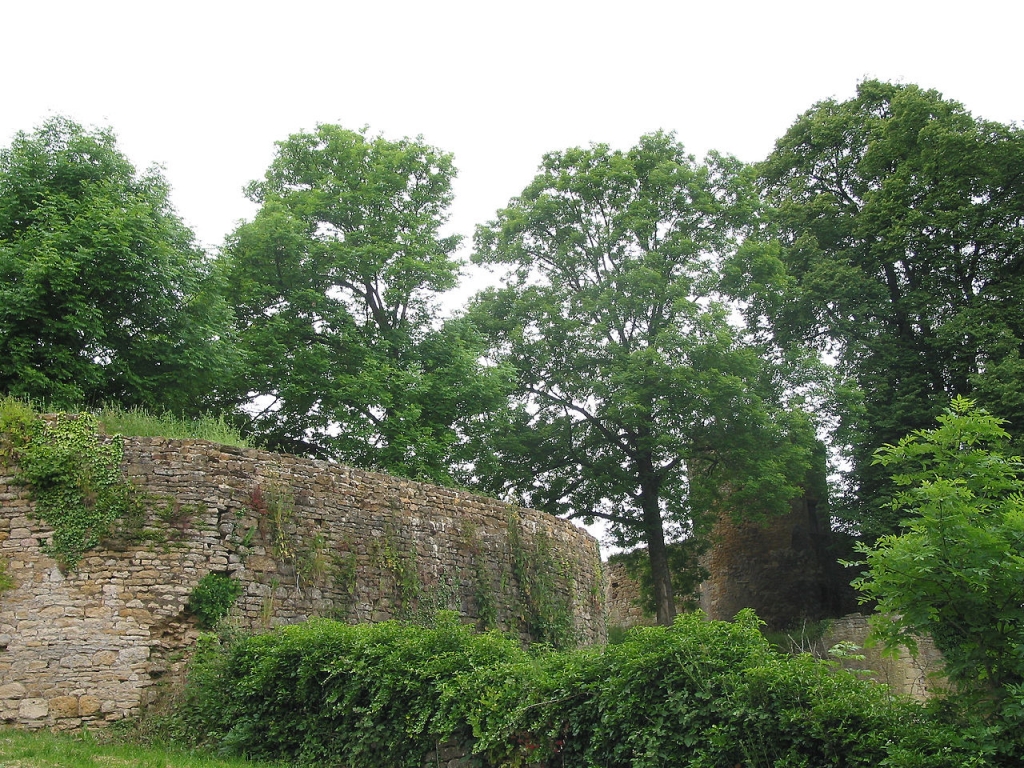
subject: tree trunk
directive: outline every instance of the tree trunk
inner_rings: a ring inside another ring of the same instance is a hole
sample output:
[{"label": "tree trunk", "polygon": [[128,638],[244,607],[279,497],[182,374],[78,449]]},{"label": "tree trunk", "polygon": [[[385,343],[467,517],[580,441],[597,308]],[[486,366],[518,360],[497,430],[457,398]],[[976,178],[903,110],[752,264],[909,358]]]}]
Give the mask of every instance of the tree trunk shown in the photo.
[{"label": "tree trunk", "polygon": [[648,492],[645,488],[641,493],[641,501],[647,546],[653,581],[653,589],[656,608],[657,623],[668,627],[673,623],[676,613],[673,589],[668,560],[659,500],[656,492]]}]

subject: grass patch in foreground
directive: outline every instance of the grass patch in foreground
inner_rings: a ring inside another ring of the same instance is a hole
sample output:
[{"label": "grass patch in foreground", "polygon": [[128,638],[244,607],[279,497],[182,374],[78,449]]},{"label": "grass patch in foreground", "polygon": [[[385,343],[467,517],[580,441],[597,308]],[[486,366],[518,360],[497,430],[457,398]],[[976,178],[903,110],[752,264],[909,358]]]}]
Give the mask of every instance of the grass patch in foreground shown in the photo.
[{"label": "grass patch in foreground", "polygon": [[54,734],[48,731],[24,731],[0,727],[0,767],[5,768],[253,768],[260,766],[271,768],[275,763],[254,763],[237,758],[227,759],[164,748],[122,744],[110,741],[106,734],[94,735],[90,732],[75,734]]}]

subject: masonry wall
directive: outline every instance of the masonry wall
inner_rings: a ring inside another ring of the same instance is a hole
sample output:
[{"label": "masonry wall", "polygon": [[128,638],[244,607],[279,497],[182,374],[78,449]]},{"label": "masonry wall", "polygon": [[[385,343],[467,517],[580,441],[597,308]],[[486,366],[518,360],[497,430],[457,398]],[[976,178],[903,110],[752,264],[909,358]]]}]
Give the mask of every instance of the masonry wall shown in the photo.
[{"label": "masonry wall", "polygon": [[819,643],[823,652],[840,642],[852,643],[857,649],[854,655],[864,658],[845,658],[841,660],[845,668],[859,671],[877,681],[888,685],[894,693],[906,695],[918,700],[923,701],[946,688],[947,682],[941,673],[944,665],[942,655],[930,637],[919,637],[917,653],[913,655],[905,648],[901,648],[895,657],[884,655],[882,646],[867,647],[866,642],[870,629],[867,616],[854,613],[830,621],[827,631]]},{"label": "masonry wall", "polygon": [[469,622],[518,632],[527,641],[552,624],[582,644],[605,640],[602,569],[596,540],[564,520],[461,492],[321,462],[248,449],[229,448],[202,442],[129,437],[125,442],[125,471],[146,498],[146,518],[140,528],[109,539],[65,575],[43,549],[50,531],[34,518],[26,489],[14,483],[14,468],[0,466],[0,553],[16,586],[0,596],[0,720],[30,727],[71,727],[137,715],[168,681],[179,679],[187,652],[199,631],[186,608],[191,591],[206,573],[225,573],[244,587],[229,619],[243,628],[256,630],[320,615],[356,623],[425,616],[437,609],[456,610]]},{"label": "masonry wall", "polygon": [[710,575],[700,586],[700,608],[713,620],[730,620],[743,608],[752,608],[771,629],[784,629],[799,625],[800,621],[840,615],[852,609],[843,580],[843,574],[830,551],[831,532],[827,520],[821,519],[813,499],[806,498],[794,502],[790,513],[772,518],[761,524],[750,522],[737,523],[727,517],[720,518],[713,527],[711,547],[700,562]]}]

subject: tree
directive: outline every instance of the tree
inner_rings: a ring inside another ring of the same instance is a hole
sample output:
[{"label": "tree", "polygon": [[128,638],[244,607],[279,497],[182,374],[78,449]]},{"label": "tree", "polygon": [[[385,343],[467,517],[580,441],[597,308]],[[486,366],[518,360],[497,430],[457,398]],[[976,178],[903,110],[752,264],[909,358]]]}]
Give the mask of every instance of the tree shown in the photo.
[{"label": "tree", "polygon": [[824,100],[800,117],[759,167],[761,183],[775,215],[759,243],[750,242],[732,271],[734,284],[749,301],[750,319],[770,329],[778,343],[810,342],[834,356],[841,371],[852,379],[861,393],[861,405],[848,411],[842,421],[853,464],[848,515],[868,536],[893,532],[897,523],[886,510],[894,487],[872,459],[875,449],[931,422],[953,395],[971,396],[1014,423],[1014,438],[1024,437],[1024,366],[1024,312],[1021,308],[1024,214],[1024,133],[1019,128],[975,119],[961,105],[917,87],[868,80],[860,84],[856,97],[846,101]]},{"label": "tree", "polygon": [[903,534],[882,536],[872,548],[862,544],[859,550],[866,556],[867,572],[855,582],[865,601],[878,601],[872,623],[873,635],[892,648],[903,645],[916,650],[916,636],[931,635],[944,656],[947,676],[966,690],[981,690],[988,698],[1000,699],[1014,686],[1024,685],[1024,608],[1021,588],[1024,583],[1024,468],[1019,457],[1007,455],[1004,422],[963,398],[954,398],[950,407],[938,419],[939,427],[915,432],[876,451],[876,462],[891,473],[899,492],[891,507],[907,521]]},{"label": "tree", "polygon": [[281,143],[263,181],[250,184],[248,196],[262,206],[253,221],[240,225],[224,247],[230,299],[235,309],[246,366],[236,388],[255,411],[252,426],[272,447],[440,481],[447,480],[458,420],[486,408],[503,381],[500,372],[484,372],[477,363],[479,336],[465,321],[438,322],[437,296],[456,285],[460,264],[453,256],[460,238],[440,235],[451,199],[451,182],[455,173],[451,156],[417,140],[392,141],[323,124],[315,132],[294,134]]},{"label": "tree", "polygon": [[155,168],[140,176],[117,147],[113,132],[106,129],[89,131],[67,118],[51,118],[32,134],[18,133],[9,148],[0,150],[0,360],[0,392],[66,406],[116,401],[124,405],[193,413],[205,407],[231,365],[230,314],[220,296],[208,261],[170,205],[168,186]]},{"label": "tree", "polygon": [[491,340],[491,360],[517,371],[513,405],[478,423],[476,459],[471,480],[480,487],[555,514],[608,521],[620,546],[647,545],[659,622],[670,623],[675,610],[666,543],[702,534],[710,512],[727,507],[749,516],[783,511],[798,493],[811,463],[813,429],[805,413],[788,405],[787,397],[795,392],[789,361],[766,357],[729,323],[729,309],[713,300],[717,261],[735,247],[735,232],[749,213],[750,198],[742,185],[738,161],[715,155],[699,165],[670,134],[654,133],[626,153],[601,145],[547,154],[534,181],[476,235],[475,261],[512,267],[507,286],[479,295],[470,315]]}]

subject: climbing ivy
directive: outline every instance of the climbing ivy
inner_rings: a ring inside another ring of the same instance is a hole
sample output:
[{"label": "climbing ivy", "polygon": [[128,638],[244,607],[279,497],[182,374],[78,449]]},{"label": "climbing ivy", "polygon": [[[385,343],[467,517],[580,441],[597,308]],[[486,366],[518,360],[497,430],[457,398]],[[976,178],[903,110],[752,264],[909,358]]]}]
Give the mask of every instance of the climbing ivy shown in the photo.
[{"label": "climbing ivy", "polygon": [[133,530],[141,527],[143,516],[142,502],[135,488],[122,474],[123,442],[119,436],[101,439],[96,417],[87,413],[59,413],[46,418],[5,407],[1,425],[5,434],[3,442],[4,451],[16,461],[18,468],[15,480],[29,487],[35,506],[35,515],[53,530],[47,549],[65,573],[76,568],[84,553],[95,546],[116,527],[121,538],[131,538]]},{"label": "climbing ivy", "polygon": [[476,605],[479,629],[488,630],[498,627],[498,618],[497,603],[487,566],[486,554],[476,526],[468,522],[463,524],[460,533],[461,543],[470,556],[470,563],[472,570],[474,589],[473,598]]},{"label": "climbing ivy", "polygon": [[[573,580],[568,564],[558,562],[553,555],[550,541],[542,530],[534,536],[533,544],[529,545],[522,539],[520,517],[513,509],[507,513],[508,540],[511,553],[513,575],[518,585],[519,597],[517,608],[518,618],[526,632],[534,641],[549,644],[556,648],[572,647],[576,642],[570,596]],[[556,575],[560,576],[567,586],[565,593],[559,590]]]},{"label": "climbing ivy", "polygon": [[414,546],[404,551],[397,542],[395,532],[388,528],[383,535],[370,542],[370,554],[375,564],[383,570],[389,572],[394,581],[399,603],[399,613],[404,616],[411,614],[413,607],[419,600],[422,588],[416,562],[417,558]]}]

